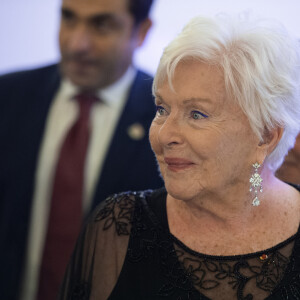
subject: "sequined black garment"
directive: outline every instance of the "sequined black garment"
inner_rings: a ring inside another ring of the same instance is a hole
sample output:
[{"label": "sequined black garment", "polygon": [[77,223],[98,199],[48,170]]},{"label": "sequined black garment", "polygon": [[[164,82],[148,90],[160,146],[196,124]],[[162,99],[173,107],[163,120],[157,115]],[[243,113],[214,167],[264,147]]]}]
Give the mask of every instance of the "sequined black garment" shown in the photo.
[{"label": "sequined black garment", "polygon": [[99,206],[85,228],[80,238],[67,273],[60,298],[76,300],[95,299],[100,300],[104,299],[115,300],[123,299],[138,300],[150,299],[155,300],[192,300],[205,299],[230,300],[237,299],[241,300],[262,299],[300,299],[300,231],[289,239],[267,250],[247,255],[229,256],[212,256],[200,254],[188,248],[169,232],[166,211],[166,191],[163,189],[155,191],[132,192],[115,195],[109,198]]}]

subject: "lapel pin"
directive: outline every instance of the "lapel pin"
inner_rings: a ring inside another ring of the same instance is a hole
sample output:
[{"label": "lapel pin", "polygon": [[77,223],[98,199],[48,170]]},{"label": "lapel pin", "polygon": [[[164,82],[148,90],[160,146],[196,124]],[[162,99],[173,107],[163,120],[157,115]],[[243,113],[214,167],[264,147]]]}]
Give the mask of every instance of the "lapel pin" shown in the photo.
[{"label": "lapel pin", "polygon": [[134,123],[128,127],[127,132],[130,138],[134,140],[140,140],[144,138],[145,134],[145,130],[143,126],[139,123]]}]

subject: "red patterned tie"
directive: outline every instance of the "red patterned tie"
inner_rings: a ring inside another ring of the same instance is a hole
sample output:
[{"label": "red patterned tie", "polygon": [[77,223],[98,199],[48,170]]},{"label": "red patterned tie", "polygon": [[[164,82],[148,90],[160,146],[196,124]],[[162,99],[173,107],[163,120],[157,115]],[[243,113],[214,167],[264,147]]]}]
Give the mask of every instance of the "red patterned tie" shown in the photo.
[{"label": "red patterned tie", "polygon": [[90,110],[94,102],[98,100],[95,96],[90,95],[81,94],[75,97],[79,104],[79,115],[77,120],[68,132],[62,145],[58,159],[53,185],[50,214],[40,273],[40,279],[37,300],[52,300],[56,299],[68,261],[70,257],[76,241],[80,228],[83,216],[82,207],[84,173],[84,169],[86,153],[89,140],[89,120]]}]

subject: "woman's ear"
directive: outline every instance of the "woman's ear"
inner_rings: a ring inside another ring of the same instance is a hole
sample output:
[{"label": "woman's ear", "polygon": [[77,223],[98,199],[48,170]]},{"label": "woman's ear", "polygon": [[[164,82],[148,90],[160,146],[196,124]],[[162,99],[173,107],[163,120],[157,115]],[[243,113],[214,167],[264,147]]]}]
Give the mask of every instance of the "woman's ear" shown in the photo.
[{"label": "woman's ear", "polygon": [[263,135],[263,140],[259,142],[257,149],[258,151],[258,158],[260,163],[261,163],[265,160],[266,156],[270,154],[275,148],[279,142],[283,134],[284,129],[280,127],[278,127],[273,129],[269,130],[266,129]]}]

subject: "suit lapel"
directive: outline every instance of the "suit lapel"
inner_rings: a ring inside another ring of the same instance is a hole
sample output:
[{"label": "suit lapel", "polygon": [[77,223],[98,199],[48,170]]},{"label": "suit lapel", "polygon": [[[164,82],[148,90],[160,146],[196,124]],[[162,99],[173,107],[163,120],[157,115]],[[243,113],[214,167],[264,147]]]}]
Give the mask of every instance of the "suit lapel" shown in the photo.
[{"label": "suit lapel", "polygon": [[[124,181],[129,180],[128,173],[134,160],[136,153],[139,149],[140,143],[148,143],[148,135],[149,119],[142,118],[145,114],[153,116],[154,110],[151,92],[152,78],[141,72],[138,72],[129,94],[129,97],[123,111],[115,131],[115,133],[108,151],[102,171],[94,194],[93,207],[99,202],[105,199],[109,194],[123,191]],[[145,135],[141,140],[139,137],[135,138],[134,134],[129,134],[129,127],[133,128],[135,126],[145,131]]]},{"label": "suit lapel", "polygon": [[[3,145],[1,152],[5,158],[1,164],[4,175],[3,189],[5,189],[3,203],[5,203],[1,217],[2,226],[1,235],[3,242],[6,246],[0,253],[2,258],[1,263],[3,269],[10,269],[13,276],[4,279],[0,275],[1,281],[5,283],[7,293],[18,293],[17,287],[21,279],[21,274],[20,270],[24,265],[24,259],[26,251],[26,244],[28,232],[35,175],[38,153],[44,130],[47,115],[53,96],[59,85],[59,78],[57,66],[52,66],[36,70],[22,72],[11,75],[16,81],[12,87],[7,87],[1,96],[7,99],[5,114],[1,119],[4,125],[8,123],[10,127],[5,126],[0,134]],[[4,299],[9,299],[13,297],[3,295]]]}]

